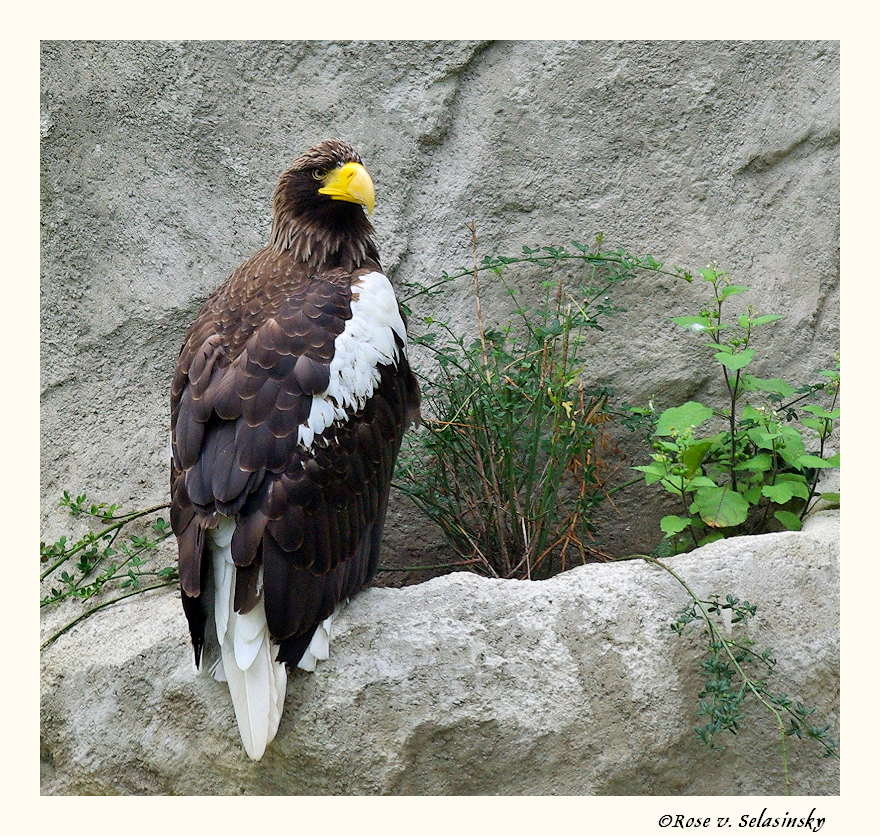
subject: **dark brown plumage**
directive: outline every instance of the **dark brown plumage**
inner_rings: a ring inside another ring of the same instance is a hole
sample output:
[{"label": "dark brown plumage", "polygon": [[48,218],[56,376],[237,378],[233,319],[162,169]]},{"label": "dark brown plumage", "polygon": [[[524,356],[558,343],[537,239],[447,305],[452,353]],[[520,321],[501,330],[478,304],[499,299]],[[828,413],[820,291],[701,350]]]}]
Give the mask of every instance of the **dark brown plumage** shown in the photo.
[{"label": "dark brown plumage", "polygon": [[[188,330],[175,370],[171,394],[172,462],[171,470],[172,526],[178,541],[182,596],[197,661],[204,645],[207,614],[202,600],[210,574],[206,530],[216,526],[221,515],[236,520],[231,550],[235,568],[235,610],[246,614],[263,594],[271,638],[281,645],[277,659],[296,665],[319,622],[366,583],[375,573],[391,477],[405,427],[418,412],[418,391],[399,335],[394,335],[399,360],[377,364],[378,382],[364,404],[345,406],[345,419],[338,419],[309,445],[301,442],[299,428],[309,419],[313,398],[326,397],[337,340],[350,318],[364,276],[381,272],[371,226],[361,206],[317,192],[326,172],[361,158],[346,144],[330,140],[299,157],[281,177],[274,196],[271,244],[246,261],[211,295]],[[258,591],[258,568],[262,567],[262,592]]]}]

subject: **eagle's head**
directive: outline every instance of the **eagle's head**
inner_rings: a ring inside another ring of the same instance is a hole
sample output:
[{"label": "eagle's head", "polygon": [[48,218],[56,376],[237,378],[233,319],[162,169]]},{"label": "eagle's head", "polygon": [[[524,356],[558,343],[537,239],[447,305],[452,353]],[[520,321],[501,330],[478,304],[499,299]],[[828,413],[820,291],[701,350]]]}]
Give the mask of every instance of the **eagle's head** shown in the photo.
[{"label": "eagle's head", "polygon": [[347,238],[357,245],[355,250],[364,250],[371,242],[372,228],[363,211],[372,212],[375,202],[374,185],[359,153],[346,142],[332,139],[323,141],[299,156],[281,176],[273,197],[273,221],[272,244],[276,249],[293,251],[294,256],[305,261],[316,261],[324,265],[333,260],[333,255],[350,248],[345,246]]}]

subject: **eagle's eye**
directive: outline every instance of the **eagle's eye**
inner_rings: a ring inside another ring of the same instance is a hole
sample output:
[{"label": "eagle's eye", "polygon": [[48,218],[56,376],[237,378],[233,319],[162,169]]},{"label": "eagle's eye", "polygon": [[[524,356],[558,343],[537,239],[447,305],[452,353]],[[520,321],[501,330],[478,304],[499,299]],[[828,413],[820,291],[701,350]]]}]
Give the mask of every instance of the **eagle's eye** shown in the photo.
[{"label": "eagle's eye", "polygon": [[318,180],[322,180],[326,177],[327,171],[324,169],[317,169],[312,172],[313,179]]}]

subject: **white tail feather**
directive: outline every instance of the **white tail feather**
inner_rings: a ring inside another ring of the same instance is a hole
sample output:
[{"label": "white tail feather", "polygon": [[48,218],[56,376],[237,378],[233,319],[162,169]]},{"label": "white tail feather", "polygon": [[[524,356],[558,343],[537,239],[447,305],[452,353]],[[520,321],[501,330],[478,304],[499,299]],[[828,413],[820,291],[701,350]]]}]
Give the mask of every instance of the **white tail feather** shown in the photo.
[{"label": "white tail feather", "polygon": [[268,642],[263,642],[250,667],[245,670],[240,669],[227,642],[221,648],[227,680],[243,745],[249,757],[257,761],[261,758],[268,743],[277,731],[277,723],[272,723],[274,712],[272,707],[276,700],[275,688],[277,683],[271,666],[276,665],[272,660]]},{"label": "white tail feather", "polygon": [[222,645],[227,629],[230,607],[230,590],[234,590],[234,565],[231,565],[231,559],[227,562],[225,555],[226,548],[212,548],[212,560],[214,579],[214,618],[218,642]]},{"label": "white tail feather", "polygon": [[315,672],[317,659],[308,648],[304,653],[297,665],[298,668],[309,672]]},{"label": "white tail feather", "polygon": [[[217,528],[208,532],[214,581],[213,594],[214,618],[220,654],[211,666],[202,665],[215,680],[227,681],[242,742],[249,757],[259,761],[268,744],[276,735],[281,719],[286,691],[287,673],[285,664],[276,662],[277,646],[271,641],[262,596],[262,570],[257,579],[257,591],[261,596],[254,608],[246,614],[237,613],[234,608],[236,570],[231,553],[231,542],[235,527],[234,520],[223,518]],[[311,641],[297,667],[314,672],[318,660],[328,660],[333,619],[348,600],[339,604],[332,615],[319,624]]]},{"label": "white tail feather", "polygon": [[329,643],[330,639],[329,630],[329,626],[326,621],[319,625],[315,632],[309,648],[316,658],[320,660],[325,660],[329,658]]},{"label": "white tail feather", "polygon": [[236,622],[233,639],[233,644],[236,662],[239,668],[245,670],[249,668],[259,652],[267,634],[266,619],[264,607],[262,600],[247,614],[236,614]]},{"label": "white tail feather", "polygon": [[231,557],[231,541],[235,523],[225,518],[210,534],[210,544],[214,575],[214,593],[215,623],[221,656],[220,663],[213,671],[215,678],[227,680],[243,745],[249,757],[258,761],[277,732],[283,709],[287,677],[285,665],[274,660],[277,650],[269,635],[263,598],[249,613],[241,614],[234,611],[236,570]]},{"label": "white tail feather", "polygon": [[217,658],[211,666],[209,671],[211,676],[217,681],[222,682],[227,682],[221,656],[218,656]]},{"label": "white tail feather", "polygon": [[309,645],[296,667],[311,672],[316,669],[317,661],[323,661],[329,659],[329,646],[332,636],[332,624],[334,619],[348,602],[348,598],[340,602],[332,614],[319,624]]}]

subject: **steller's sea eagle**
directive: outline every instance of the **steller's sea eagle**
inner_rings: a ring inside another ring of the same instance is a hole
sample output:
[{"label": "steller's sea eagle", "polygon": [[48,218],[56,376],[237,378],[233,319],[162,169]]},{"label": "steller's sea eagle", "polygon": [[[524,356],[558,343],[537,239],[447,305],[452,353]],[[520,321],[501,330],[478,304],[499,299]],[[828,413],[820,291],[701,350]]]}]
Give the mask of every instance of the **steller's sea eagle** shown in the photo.
[{"label": "steller's sea eagle", "polygon": [[418,415],[418,387],[407,362],[405,323],[391,283],[382,271],[366,210],[373,211],[374,187],[358,153],[347,143],[329,139],[303,154],[282,174],[274,193],[271,242],[237,269],[207,300],[187,333],[174,373],[171,394],[171,524],[178,543],[181,595],[198,669],[228,683],[243,744],[250,758],[259,759],[277,732],[284,704],[288,665],[314,671],[316,660],[327,659],[334,611],[375,575],[393,468],[405,429]]}]

